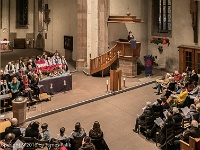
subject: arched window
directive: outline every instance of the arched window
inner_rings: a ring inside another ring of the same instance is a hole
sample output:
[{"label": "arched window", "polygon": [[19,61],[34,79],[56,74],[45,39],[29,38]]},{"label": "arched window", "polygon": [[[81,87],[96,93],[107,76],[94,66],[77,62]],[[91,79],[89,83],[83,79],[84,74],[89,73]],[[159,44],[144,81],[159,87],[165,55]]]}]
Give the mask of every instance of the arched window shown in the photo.
[{"label": "arched window", "polygon": [[153,19],[152,24],[153,22],[152,27],[153,35],[158,35],[163,36],[161,35],[167,36],[171,36],[172,26],[172,0],[152,0],[152,17]]},{"label": "arched window", "polygon": [[28,28],[28,0],[16,0],[16,28]]}]

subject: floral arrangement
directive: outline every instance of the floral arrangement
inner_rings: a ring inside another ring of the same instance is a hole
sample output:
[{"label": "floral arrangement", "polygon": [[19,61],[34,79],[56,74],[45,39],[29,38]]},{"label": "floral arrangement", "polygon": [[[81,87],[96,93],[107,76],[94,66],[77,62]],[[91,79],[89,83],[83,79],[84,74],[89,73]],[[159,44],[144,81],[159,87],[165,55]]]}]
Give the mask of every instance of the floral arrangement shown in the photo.
[{"label": "floral arrangement", "polygon": [[161,37],[152,37],[150,40],[150,42],[158,45],[159,44],[164,44],[162,45],[168,44],[169,47],[170,41],[169,43],[169,38],[165,37],[159,38]]}]

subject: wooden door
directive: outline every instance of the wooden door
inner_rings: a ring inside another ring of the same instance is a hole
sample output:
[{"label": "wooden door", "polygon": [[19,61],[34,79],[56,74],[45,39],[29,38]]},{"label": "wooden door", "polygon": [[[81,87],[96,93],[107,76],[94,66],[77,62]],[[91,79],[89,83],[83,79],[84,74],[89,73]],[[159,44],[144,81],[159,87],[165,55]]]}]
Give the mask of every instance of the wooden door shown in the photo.
[{"label": "wooden door", "polygon": [[194,54],[194,49],[184,49],[184,53],[183,56],[184,54],[183,61],[183,72],[186,68],[187,66],[191,71],[195,66],[195,61],[194,57],[195,59]]},{"label": "wooden door", "polygon": [[199,75],[200,73],[200,50],[195,50],[195,65],[194,69],[196,70]]}]

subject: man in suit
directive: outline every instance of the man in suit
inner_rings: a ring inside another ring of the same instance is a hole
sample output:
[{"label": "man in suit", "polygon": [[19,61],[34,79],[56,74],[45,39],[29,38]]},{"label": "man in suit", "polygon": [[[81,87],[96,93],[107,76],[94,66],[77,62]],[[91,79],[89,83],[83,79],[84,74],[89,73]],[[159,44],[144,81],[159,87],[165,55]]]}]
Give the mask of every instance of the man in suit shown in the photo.
[{"label": "man in suit", "polygon": [[138,128],[140,124],[141,125],[145,123],[145,117],[148,117],[153,116],[154,112],[152,107],[151,102],[147,102],[143,112],[142,115],[138,116],[136,120],[135,128],[132,130],[137,133],[138,132]]},{"label": "man in suit", "polygon": [[4,80],[6,78],[4,74],[3,70],[0,70],[0,80]]},{"label": "man in suit", "polygon": [[18,126],[18,122],[17,118],[13,118],[9,121],[11,121],[11,126],[7,127],[5,130],[5,132],[6,134],[11,133],[15,134],[15,138],[20,137],[18,136],[22,135],[20,128]]}]

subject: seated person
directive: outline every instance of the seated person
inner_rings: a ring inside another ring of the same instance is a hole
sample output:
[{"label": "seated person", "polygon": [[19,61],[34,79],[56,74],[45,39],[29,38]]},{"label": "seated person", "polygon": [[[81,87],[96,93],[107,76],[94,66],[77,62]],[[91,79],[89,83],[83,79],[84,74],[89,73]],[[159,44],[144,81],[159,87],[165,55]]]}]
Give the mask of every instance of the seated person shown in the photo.
[{"label": "seated person", "polygon": [[108,146],[103,137],[104,137],[103,132],[100,127],[100,123],[97,121],[95,121],[93,125],[93,127],[89,132],[89,137],[90,137],[92,142],[97,150],[102,150],[100,149],[109,150]]},{"label": "seated person", "polygon": [[17,72],[16,73],[16,77],[17,77],[19,81],[21,81],[23,77],[24,74],[25,76],[26,72],[24,71],[24,67],[21,66]]},{"label": "seated person", "polygon": [[61,65],[60,68],[66,71],[68,71],[68,64],[64,56],[62,56],[60,60],[61,61]]},{"label": "seated person", "polygon": [[157,96],[158,95],[160,94],[161,86],[162,84],[167,85],[169,82],[169,77],[172,76],[168,73],[167,73],[164,78],[165,79],[157,79],[156,82],[156,87],[152,87],[155,89],[159,89],[158,90]]},{"label": "seated person", "polygon": [[47,123],[43,123],[41,126],[43,136],[42,134],[42,138],[41,141],[51,140],[50,139],[50,133],[48,129],[48,124]]},{"label": "seated person", "polygon": [[7,134],[12,133],[16,136],[14,137],[17,138],[22,135],[20,128],[18,126],[18,122],[17,118],[13,118],[9,121],[11,122],[11,126],[10,126],[5,129],[5,133]]},{"label": "seated person", "polygon": [[182,123],[182,121],[183,117],[179,111],[180,110],[176,107],[173,107],[172,112],[173,117],[172,115],[172,117],[175,123],[177,124]]},{"label": "seated person", "polygon": [[11,91],[10,90],[9,88],[6,80],[1,80],[1,84],[0,82],[1,86],[0,88],[1,90],[1,95],[7,94]]},{"label": "seated person", "polygon": [[36,94],[36,98],[39,99],[39,95],[40,93],[38,85],[39,83],[39,78],[37,74],[34,74],[32,79],[31,82],[30,88],[33,90],[34,94],[35,96]]},{"label": "seated person", "polygon": [[31,59],[29,59],[29,62],[27,64],[27,69],[30,64],[32,67],[32,68],[36,68],[36,66],[35,62]]},{"label": "seated person", "polygon": [[190,78],[189,80],[185,85],[187,89],[188,92],[191,92],[193,90],[194,86],[192,81],[191,80]]},{"label": "seated person", "polygon": [[21,88],[23,95],[28,96],[29,100],[32,100],[32,92],[30,86],[30,80],[29,80],[27,75],[24,75],[21,83]]},{"label": "seated person", "polygon": [[143,112],[142,115],[141,115],[136,118],[136,121],[135,128],[132,130],[137,133],[138,131],[138,129],[139,125],[143,125],[145,122],[145,117],[148,117],[153,116],[154,113],[151,102],[147,102]]},{"label": "seated person", "polygon": [[192,91],[189,92],[188,90],[189,93],[187,94],[195,96],[197,95],[199,91],[199,87],[196,81],[193,82],[193,87]]},{"label": "seated person", "polygon": [[165,144],[166,136],[166,129],[169,128],[173,128],[175,125],[175,123],[171,114],[169,113],[167,113],[166,118],[166,120],[165,120],[163,125],[160,125],[159,135],[158,136],[158,143],[159,143],[163,146]]},{"label": "seated person", "polygon": [[179,81],[182,77],[182,75],[177,71],[175,71],[174,74],[174,80],[176,83],[179,82]]},{"label": "seated person", "polygon": [[13,141],[15,138],[15,134],[11,133],[8,133],[5,137],[3,141],[0,141],[0,149],[3,148],[5,150],[12,150],[13,148],[13,142],[15,141]]},{"label": "seated person", "polygon": [[5,67],[4,74],[9,74],[10,70],[11,71],[15,73],[15,69],[14,65],[10,62],[8,62],[8,63]]},{"label": "seated person", "polygon": [[82,142],[82,146],[77,150],[96,150],[94,145],[92,144],[91,139],[89,136],[85,136]]},{"label": "seated person", "polygon": [[178,140],[182,140],[188,143],[189,143],[189,136],[193,137],[194,138],[199,138],[200,136],[200,131],[198,127],[198,122],[196,120],[192,120],[191,124],[191,128],[188,130],[184,131],[182,136],[177,137],[175,141],[174,140],[174,145],[176,149],[176,150],[180,150],[180,141]]},{"label": "seated person", "polygon": [[163,90],[163,93],[165,93],[164,96],[166,96],[168,98],[172,93],[173,92],[174,92],[176,87],[176,83],[174,81],[173,77],[169,77],[169,82],[165,88],[167,89]]},{"label": "seated person", "polygon": [[130,30],[128,37],[127,36],[128,40],[129,41],[134,39],[134,37],[131,31]]},{"label": "seated person", "polygon": [[191,118],[191,120],[197,120],[195,121],[199,122],[199,114],[197,110],[196,111],[196,106],[193,104],[190,105],[190,110],[186,116],[184,117],[189,118]]},{"label": "seated person", "polygon": [[60,140],[64,140],[67,139],[67,135],[65,133],[65,128],[63,127],[60,128],[60,133],[58,134],[56,139]]},{"label": "seated person", "polygon": [[192,81],[193,82],[194,81],[198,83],[199,78],[198,75],[195,70],[192,70],[192,73],[190,78]]},{"label": "seated person", "polygon": [[33,121],[35,122],[30,123],[28,127],[26,128],[25,133],[25,137],[34,137],[39,140],[42,138],[39,132],[39,122],[37,121]]},{"label": "seated person", "polygon": [[75,125],[75,130],[73,130],[73,132],[71,134],[70,138],[72,149],[75,149],[76,150],[80,148],[81,147],[83,138],[86,136],[86,132],[85,131],[83,127],[82,129],[80,122],[77,122]]},{"label": "seated person", "polygon": [[19,69],[20,71],[21,66],[22,67],[26,70],[26,66],[25,65],[21,59],[20,58],[18,62],[15,66],[16,70],[17,73]]},{"label": "seated person", "polygon": [[185,102],[186,98],[188,95],[188,93],[185,86],[183,86],[182,85],[180,94],[176,94],[175,96],[177,97],[174,97],[170,96],[167,100],[168,103],[170,104],[175,103],[184,105],[182,104]]}]

